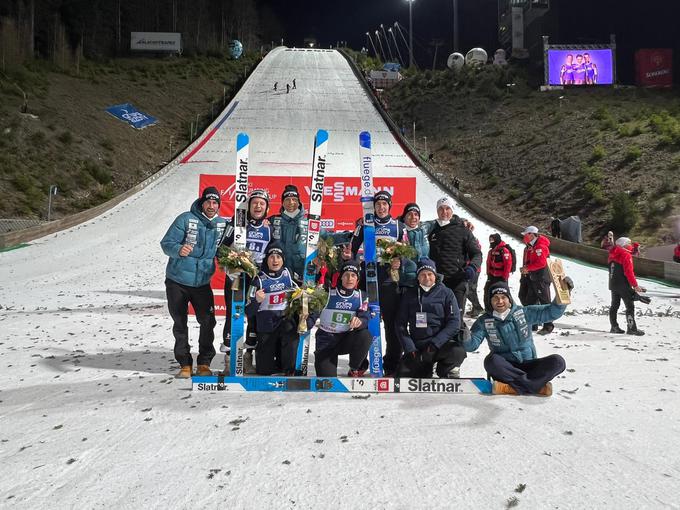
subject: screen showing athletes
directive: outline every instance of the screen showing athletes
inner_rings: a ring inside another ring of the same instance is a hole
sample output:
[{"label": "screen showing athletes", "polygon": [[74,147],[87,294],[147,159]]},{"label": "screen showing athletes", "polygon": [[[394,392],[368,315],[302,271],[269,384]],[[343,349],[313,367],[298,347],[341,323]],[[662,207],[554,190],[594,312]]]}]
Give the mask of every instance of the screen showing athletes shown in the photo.
[{"label": "screen showing athletes", "polygon": [[611,85],[613,81],[613,62],[611,49],[594,49],[576,48],[567,50],[548,50],[549,80],[550,85],[580,86],[597,85]]}]

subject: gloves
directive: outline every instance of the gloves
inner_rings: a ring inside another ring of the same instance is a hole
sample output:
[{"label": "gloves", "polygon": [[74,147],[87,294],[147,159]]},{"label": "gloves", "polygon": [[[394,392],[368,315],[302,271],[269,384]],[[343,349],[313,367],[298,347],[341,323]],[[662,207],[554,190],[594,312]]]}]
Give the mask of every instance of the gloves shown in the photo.
[{"label": "gloves", "polygon": [[573,290],[574,286],[573,280],[568,276],[565,276],[562,280],[569,290],[570,292]]},{"label": "gloves", "polygon": [[476,274],[476,269],[473,265],[469,265],[464,268],[465,278],[466,281],[471,281],[475,278]]},{"label": "gloves", "polygon": [[639,301],[642,303],[646,304],[650,304],[651,303],[651,299],[647,296],[642,295],[636,292],[634,292],[633,297],[633,301]]},{"label": "gloves", "polygon": [[433,363],[436,354],[438,349],[434,345],[430,344],[425,349],[420,352],[421,361],[424,363]]}]

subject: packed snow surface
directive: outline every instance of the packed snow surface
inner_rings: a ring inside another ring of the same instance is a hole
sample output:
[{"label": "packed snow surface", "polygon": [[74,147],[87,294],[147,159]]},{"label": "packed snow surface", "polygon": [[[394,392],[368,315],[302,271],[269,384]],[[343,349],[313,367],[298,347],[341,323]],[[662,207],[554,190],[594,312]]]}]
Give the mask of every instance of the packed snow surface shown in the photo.
[{"label": "packed snow surface", "polygon": [[[6,508],[361,508],[573,508],[680,508],[680,409],[676,383],[680,378],[680,289],[642,279],[652,297],[651,306],[636,304],[643,337],[609,334],[607,271],[567,260],[565,265],[576,286],[568,313],[556,322],[555,333],[535,339],[539,355],[558,353],[565,357],[569,369],[555,381],[552,398],[469,395],[394,394],[355,398],[347,394],[253,393],[192,393],[190,381],[174,379],[171,324],[165,305],[164,276],[165,261],[158,242],[173,219],[197,197],[200,173],[233,173],[236,132],[250,133],[252,172],[261,175],[309,175],[313,134],[319,128],[329,129],[329,176],[358,175],[358,132],[372,131],[376,176],[417,175],[417,198],[426,220],[435,216],[435,200],[444,194],[404,155],[343,59],[336,51],[294,51],[281,48],[269,53],[239,93],[233,113],[187,163],[178,165],[148,188],[93,220],[0,255],[0,506]],[[485,344],[462,367],[463,376],[484,376],[481,362],[488,351]],[[455,212],[474,221],[485,254],[491,229],[459,207]],[[295,77],[297,90],[280,92]],[[516,273],[510,283],[516,295],[518,281]],[[197,340],[197,326],[192,322],[191,336]],[[222,367],[218,354],[212,368]]]}]

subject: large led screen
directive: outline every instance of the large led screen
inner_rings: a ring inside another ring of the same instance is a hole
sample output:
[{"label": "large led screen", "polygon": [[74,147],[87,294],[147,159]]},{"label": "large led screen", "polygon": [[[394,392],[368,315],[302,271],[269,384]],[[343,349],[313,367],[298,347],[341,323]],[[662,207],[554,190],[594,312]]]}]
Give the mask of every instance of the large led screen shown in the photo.
[{"label": "large led screen", "polygon": [[598,85],[613,85],[613,61],[611,49],[582,49],[576,48],[565,50],[548,49],[549,85],[581,86]]}]

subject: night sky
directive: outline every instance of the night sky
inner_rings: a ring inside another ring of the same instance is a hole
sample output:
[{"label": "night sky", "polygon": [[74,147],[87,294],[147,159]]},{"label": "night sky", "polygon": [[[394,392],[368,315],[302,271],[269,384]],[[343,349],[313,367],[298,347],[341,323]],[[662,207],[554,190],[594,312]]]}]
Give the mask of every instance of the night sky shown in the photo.
[{"label": "night sky", "polygon": [[[670,47],[675,49],[676,81],[680,75],[680,57],[679,0],[551,0],[551,8],[559,17],[557,32],[550,37],[552,43],[608,43],[610,33],[616,33],[619,50],[619,66],[629,78],[634,51],[639,48]],[[270,6],[281,23],[286,34],[284,43],[288,45],[302,46],[305,37],[315,37],[321,46],[325,47],[345,39],[351,47],[358,50],[367,45],[366,32],[370,30],[372,37],[382,22],[386,29],[396,21],[408,29],[409,21],[409,6],[407,0],[343,0],[339,2],[302,0],[260,0]],[[416,59],[420,67],[431,67],[433,55],[433,39],[443,40],[437,59],[438,67],[442,67],[453,48],[453,0],[415,0],[413,7],[413,25]],[[458,0],[459,6],[460,45],[463,53],[475,46],[481,46],[491,54],[499,46],[497,40],[497,0]],[[407,50],[401,45],[402,55]]]}]

